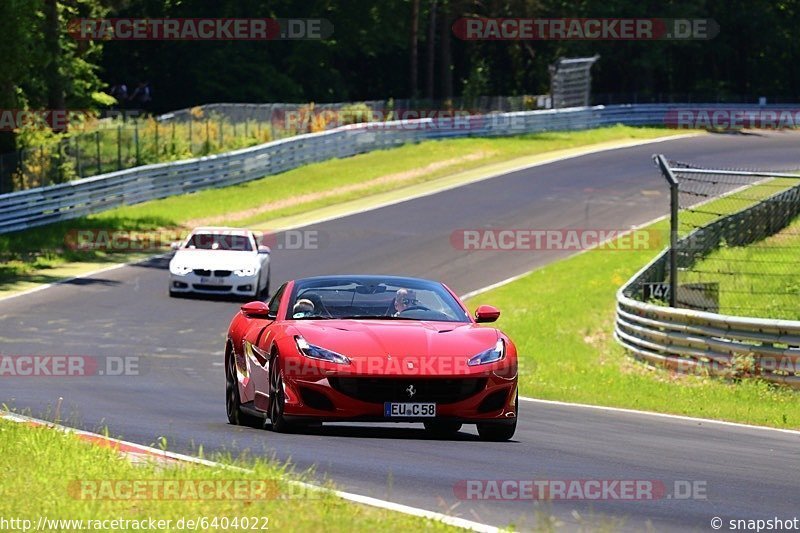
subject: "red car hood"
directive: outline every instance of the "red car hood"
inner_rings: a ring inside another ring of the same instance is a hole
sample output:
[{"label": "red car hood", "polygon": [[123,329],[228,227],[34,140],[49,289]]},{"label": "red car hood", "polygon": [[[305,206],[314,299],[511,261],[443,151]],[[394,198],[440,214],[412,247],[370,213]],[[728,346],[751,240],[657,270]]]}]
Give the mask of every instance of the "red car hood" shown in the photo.
[{"label": "red car hood", "polygon": [[473,373],[479,369],[466,365],[469,358],[495,345],[498,338],[498,332],[491,328],[480,327],[474,324],[393,320],[318,320],[294,322],[296,329],[308,342],[339,353],[348,357],[356,367],[349,370],[357,373],[382,374],[406,373],[409,369],[428,375]]}]

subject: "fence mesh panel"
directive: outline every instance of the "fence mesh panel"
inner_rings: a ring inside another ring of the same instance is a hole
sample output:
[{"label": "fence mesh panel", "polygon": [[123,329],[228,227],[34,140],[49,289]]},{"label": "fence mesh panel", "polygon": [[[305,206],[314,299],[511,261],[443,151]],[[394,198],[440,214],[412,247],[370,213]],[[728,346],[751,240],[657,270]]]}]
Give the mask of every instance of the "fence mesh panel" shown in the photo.
[{"label": "fence mesh panel", "polygon": [[799,169],[777,169],[769,171],[736,169],[706,169],[680,162],[671,162],[672,170],[679,184],[679,240],[678,252],[679,306],[719,312],[725,314],[769,318],[800,319],[800,174]]}]

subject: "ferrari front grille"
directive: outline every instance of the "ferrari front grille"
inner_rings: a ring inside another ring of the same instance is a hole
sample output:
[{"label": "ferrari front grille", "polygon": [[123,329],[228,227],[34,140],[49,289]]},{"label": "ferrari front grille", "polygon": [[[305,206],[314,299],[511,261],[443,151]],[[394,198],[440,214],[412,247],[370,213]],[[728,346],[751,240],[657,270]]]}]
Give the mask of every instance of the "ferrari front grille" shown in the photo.
[{"label": "ferrari front grille", "polygon": [[440,404],[455,403],[466,399],[476,394],[486,387],[487,378],[439,378],[417,379],[377,378],[361,378],[329,378],[329,382],[334,389],[341,393],[361,401],[372,403],[395,402],[434,402]]}]

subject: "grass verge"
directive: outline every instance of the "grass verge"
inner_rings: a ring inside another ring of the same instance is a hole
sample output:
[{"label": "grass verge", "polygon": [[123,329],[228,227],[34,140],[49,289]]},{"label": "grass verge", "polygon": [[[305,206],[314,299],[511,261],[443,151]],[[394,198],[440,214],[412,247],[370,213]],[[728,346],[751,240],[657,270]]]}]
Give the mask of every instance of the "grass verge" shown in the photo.
[{"label": "grass verge", "polygon": [[[534,271],[520,279],[469,299],[470,308],[484,303],[499,306],[504,312],[496,324],[515,340],[520,358],[520,394],[546,399],[635,409],[717,419],[782,428],[800,429],[800,412],[796,408],[799,396],[797,392],[757,380],[747,379],[732,383],[706,377],[674,374],[633,361],[613,339],[616,290],[657,254],[657,250],[614,251],[610,249],[595,249],[549,265]],[[774,186],[755,186],[750,190],[753,200],[773,194]],[[668,230],[668,221],[661,221],[644,228],[664,235]],[[711,203],[708,211],[724,212],[730,205],[723,199]],[[695,212],[693,223],[700,224],[710,221],[711,217]]]},{"label": "grass verge", "polygon": [[666,135],[670,131],[660,128],[635,128],[619,126],[575,132],[551,132],[506,138],[472,138],[431,141],[314,164],[240,185],[173,197],[115,209],[100,214],[24,231],[0,235],[0,292],[7,291],[13,286],[46,282],[66,277],[59,267],[67,263],[109,263],[130,261],[130,253],[84,252],[72,250],[65,246],[66,236],[72,231],[92,229],[135,231],[189,227],[201,224],[230,224],[250,226],[388,191],[397,190],[446,176],[500,162],[512,162],[523,157],[614,141],[644,140]]},{"label": "grass verge", "polygon": [[800,217],[777,234],[747,246],[719,248],[682,275],[682,282],[715,282],[719,284],[720,312],[724,314],[766,317],[793,320],[800,320],[800,309],[797,305],[800,297],[800,274],[796,269],[800,262]]},{"label": "grass verge", "polygon": [[[420,530],[429,531],[454,531],[458,529],[439,522],[347,502],[328,492],[306,491],[287,483],[291,476],[286,467],[255,458],[246,458],[245,462],[232,461],[230,457],[216,458],[235,465],[245,465],[251,472],[213,468],[197,465],[164,466],[151,463],[133,464],[112,450],[84,442],[74,436],[46,428],[0,420],[0,468],[3,472],[3,482],[0,490],[0,518],[27,520],[35,527],[41,517],[49,519],[44,531],[69,531],[84,529],[122,531],[153,530],[152,526],[137,527],[130,523],[97,523],[98,527],[76,527],[56,520],[102,521],[119,520],[169,520],[171,525],[158,531],[224,531],[249,530],[332,531]],[[198,521],[198,528],[179,527],[180,519]]]}]

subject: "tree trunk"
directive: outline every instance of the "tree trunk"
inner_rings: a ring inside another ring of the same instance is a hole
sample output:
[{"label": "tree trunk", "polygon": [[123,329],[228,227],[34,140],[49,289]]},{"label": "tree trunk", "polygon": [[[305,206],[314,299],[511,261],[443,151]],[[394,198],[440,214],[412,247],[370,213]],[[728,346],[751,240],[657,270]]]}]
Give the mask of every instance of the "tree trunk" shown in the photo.
[{"label": "tree trunk", "polygon": [[412,0],[412,15],[411,26],[410,49],[410,97],[413,101],[418,95],[418,43],[419,21],[419,0]]},{"label": "tree trunk", "polygon": [[[48,108],[52,110],[61,110],[65,109],[64,84],[59,69],[61,61],[61,49],[59,39],[59,20],[57,0],[45,0],[45,21],[44,36],[48,59],[45,68],[45,77],[47,88]],[[53,130],[59,132],[64,130],[60,124]]]},{"label": "tree trunk", "polygon": [[440,17],[440,41],[439,45],[440,57],[439,63],[440,69],[441,98],[446,99],[451,99],[453,95],[452,73],[451,40],[451,15],[448,2],[445,1],[442,6],[442,11]]},{"label": "tree trunk", "polygon": [[436,23],[437,0],[431,0],[427,41],[427,52],[426,56],[427,64],[426,91],[425,97],[431,101],[434,99],[435,75],[434,77],[435,58]]}]

